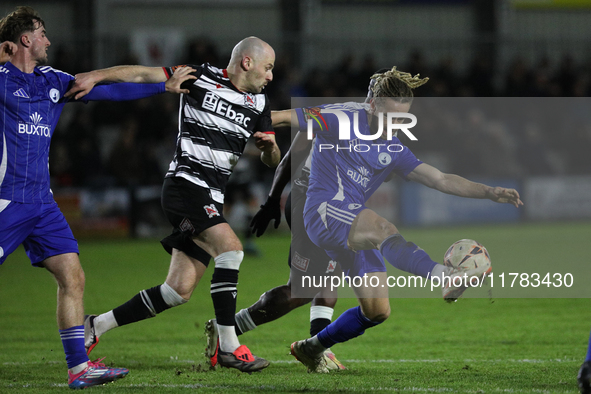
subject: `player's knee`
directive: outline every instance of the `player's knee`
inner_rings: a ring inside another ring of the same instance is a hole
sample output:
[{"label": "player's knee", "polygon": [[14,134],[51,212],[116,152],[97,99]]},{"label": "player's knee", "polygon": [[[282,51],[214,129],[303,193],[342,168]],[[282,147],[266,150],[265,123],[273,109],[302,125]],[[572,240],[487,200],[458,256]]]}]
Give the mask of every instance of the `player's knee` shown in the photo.
[{"label": "player's knee", "polygon": [[85,286],[85,282],[84,275],[80,276],[69,276],[63,280],[57,280],[58,288],[59,292],[65,295],[81,299],[83,296]]},{"label": "player's knee", "polygon": [[58,272],[52,272],[55,278],[57,283],[60,290],[69,294],[77,294],[81,296],[83,295],[85,284],[85,275],[83,270],[80,264],[76,265],[72,265],[71,269],[56,271]]},{"label": "player's knee", "polygon": [[386,220],[382,221],[378,224],[378,231],[382,240],[388,237],[399,233],[395,225],[390,222]]},{"label": "player's knee", "polygon": [[386,307],[376,308],[372,308],[366,313],[365,311],[363,312],[366,318],[376,323],[381,323],[387,320],[390,315],[391,311],[389,305]]},{"label": "player's knee", "polygon": [[379,323],[381,323],[387,320],[390,315],[390,314],[389,310],[388,312],[380,313],[375,315],[370,318],[369,319],[374,322]]},{"label": "player's knee", "polygon": [[242,260],[243,260],[244,252],[240,250],[234,250],[219,254],[218,256],[214,258],[215,268],[229,269],[234,270],[239,270]]}]

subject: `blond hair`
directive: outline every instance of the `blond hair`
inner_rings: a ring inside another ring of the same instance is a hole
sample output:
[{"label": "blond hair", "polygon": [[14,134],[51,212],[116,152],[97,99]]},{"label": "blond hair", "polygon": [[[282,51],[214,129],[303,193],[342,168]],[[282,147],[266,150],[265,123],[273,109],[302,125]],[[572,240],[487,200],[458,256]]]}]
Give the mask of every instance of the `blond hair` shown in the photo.
[{"label": "blond hair", "polygon": [[386,97],[399,98],[401,102],[411,102],[414,96],[413,89],[423,85],[430,79],[428,78],[419,78],[420,74],[413,76],[409,73],[400,71],[395,66],[390,70],[372,75],[371,79],[375,81],[371,89],[372,89],[373,97]]}]

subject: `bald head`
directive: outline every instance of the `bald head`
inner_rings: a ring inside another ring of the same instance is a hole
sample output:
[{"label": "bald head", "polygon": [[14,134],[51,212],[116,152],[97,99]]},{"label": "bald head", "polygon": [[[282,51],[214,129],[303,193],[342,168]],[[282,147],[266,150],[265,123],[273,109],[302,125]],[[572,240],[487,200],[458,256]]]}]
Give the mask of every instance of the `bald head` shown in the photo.
[{"label": "bald head", "polygon": [[274,50],[269,44],[262,40],[256,37],[252,36],[246,38],[242,40],[233,48],[231,56],[230,64],[236,63],[240,64],[244,57],[248,57],[256,61],[256,60],[269,54],[273,54],[274,58]]},{"label": "bald head", "polygon": [[272,47],[264,41],[256,37],[252,36],[240,41],[233,49],[227,69],[230,79],[240,90],[246,91],[252,93],[260,93],[267,83],[271,81],[273,77],[272,72],[275,60],[275,53]]}]

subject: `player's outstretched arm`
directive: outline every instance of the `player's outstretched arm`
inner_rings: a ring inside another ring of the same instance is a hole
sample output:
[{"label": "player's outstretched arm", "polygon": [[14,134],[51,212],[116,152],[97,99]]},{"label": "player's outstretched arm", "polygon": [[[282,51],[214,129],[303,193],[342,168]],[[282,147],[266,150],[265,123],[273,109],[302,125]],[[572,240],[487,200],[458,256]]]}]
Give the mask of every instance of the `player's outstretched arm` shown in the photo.
[{"label": "player's outstretched arm", "polygon": [[518,207],[524,203],[521,200],[518,192],[514,189],[498,187],[494,187],[470,181],[458,175],[443,173],[434,167],[424,163],[422,163],[409,173],[407,177],[411,180],[445,193],[462,197],[486,199],[501,203],[508,203]]},{"label": "player's outstretched arm", "polygon": [[267,133],[258,131],[252,135],[255,139],[255,144],[258,149],[262,151],[261,157],[261,161],[266,165],[273,168],[279,164],[281,157],[281,153],[279,148],[276,143],[275,139],[275,135],[271,133]]},{"label": "player's outstretched arm", "polygon": [[11,59],[14,55],[18,49],[18,46],[14,43],[10,41],[5,41],[0,44],[0,64],[3,64],[11,60]]},{"label": "player's outstretched arm", "polygon": [[89,93],[95,85],[104,82],[122,82],[145,83],[154,83],[165,82],[167,78],[163,68],[159,67],[131,66],[117,66],[108,68],[96,70],[84,73],[76,74],[74,84],[64,96],[68,98],[72,97],[77,100]]},{"label": "player's outstretched arm", "polygon": [[95,86],[87,95],[82,98],[82,101],[123,101],[141,99],[165,92],[180,93],[187,93],[189,89],[181,89],[181,86],[185,81],[197,78],[189,73],[196,70],[189,68],[178,68],[167,82],[153,83],[128,83],[126,82]]},{"label": "player's outstretched arm", "polygon": [[295,110],[289,109],[287,110],[275,111],[271,111],[272,125],[274,128],[279,127],[290,127],[288,126],[298,127],[299,126]]}]

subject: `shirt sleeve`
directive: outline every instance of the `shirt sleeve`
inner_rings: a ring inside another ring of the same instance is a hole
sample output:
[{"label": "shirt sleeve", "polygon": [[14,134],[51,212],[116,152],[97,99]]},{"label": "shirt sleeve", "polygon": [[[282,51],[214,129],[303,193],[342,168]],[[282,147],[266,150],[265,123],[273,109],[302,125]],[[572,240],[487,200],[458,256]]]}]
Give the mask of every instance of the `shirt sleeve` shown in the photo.
[{"label": "shirt sleeve", "polygon": [[265,95],[266,104],[260,117],[258,119],[254,131],[260,131],[266,133],[270,133],[274,134],[274,130],[272,126],[271,112],[270,108],[270,104],[267,96]]},{"label": "shirt sleeve", "polygon": [[[191,67],[197,71],[190,73],[198,78],[202,75],[204,65],[180,64],[182,65],[178,65],[169,67],[162,67],[167,79],[169,79],[178,68],[185,67]],[[188,89],[194,84],[195,80],[190,79],[182,83],[181,86],[182,89]]]},{"label": "shirt sleeve", "polygon": [[123,101],[134,100],[148,97],[165,92],[165,82],[153,84],[127,83],[117,83],[105,85],[97,85],[87,95],[79,100],[86,103],[89,101]]},{"label": "shirt sleeve", "polygon": [[409,148],[401,144],[399,144],[403,149],[395,155],[397,155],[395,165],[393,171],[402,178],[406,180],[409,173],[413,171],[418,165],[423,163],[411,152]]},{"label": "shirt sleeve", "polygon": [[[55,77],[57,77],[59,84],[58,84],[60,96],[60,100],[69,101],[64,96],[71,86],[76,77],[68,73],[59,70],[53,69]],[[52,86],[56,87],[53,81],[52,82]]]},{"label": "shirt sleeve", "polygon": [[[326,114],[321,114],[321,107],[307,107],[305,108],[298,108],[295,110],[297,115],[299,130],[307,132],[308,126],[308,121],[311,120],[312,130],[314,136],[319,133],[327,132],[328,126],[326,119]],[[327,115],[330,117],[331,115]]]}]

